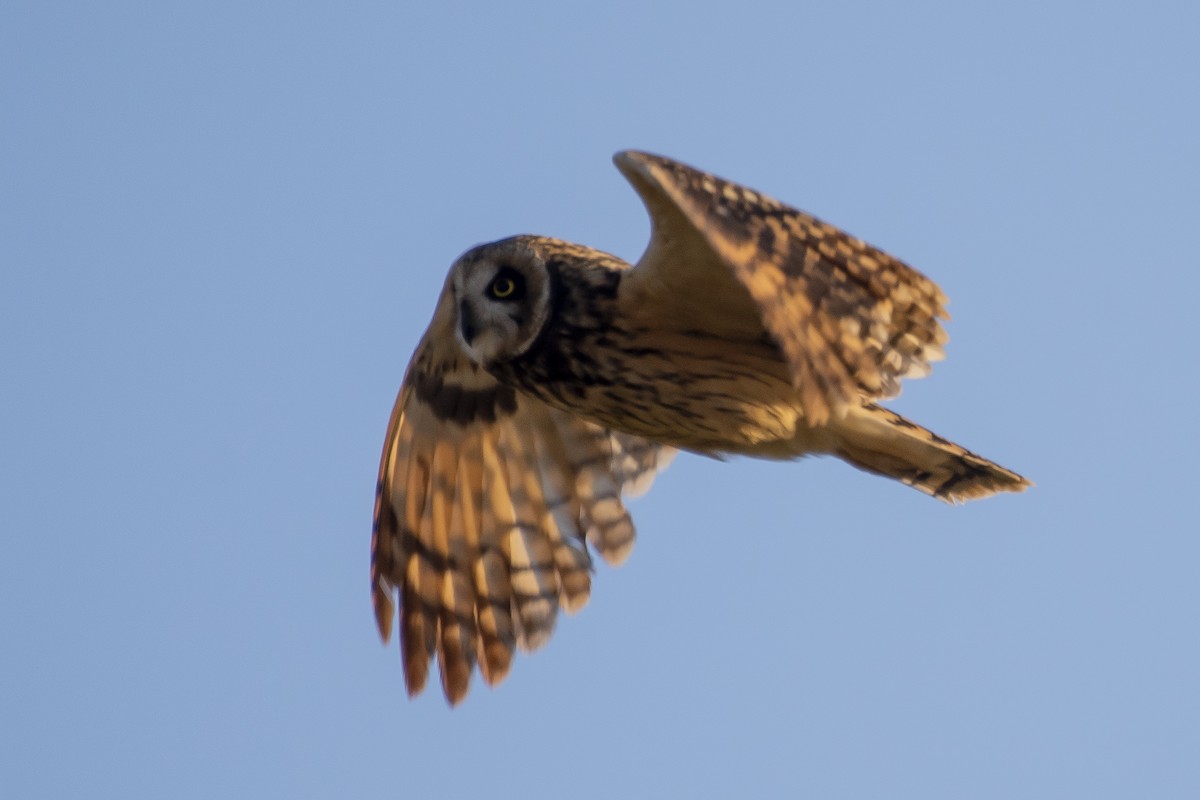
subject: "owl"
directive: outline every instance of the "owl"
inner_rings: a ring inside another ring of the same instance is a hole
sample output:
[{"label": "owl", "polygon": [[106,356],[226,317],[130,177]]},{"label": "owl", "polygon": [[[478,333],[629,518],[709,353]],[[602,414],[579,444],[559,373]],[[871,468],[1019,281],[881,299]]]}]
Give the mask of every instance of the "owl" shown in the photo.
[{"label": "owl", "polygon": [[899,260],[822,221],[744,187],[663,157],[633,151],[616,154],[615,163],[641,197],[652,220],[652,241],[635,267],[610,254],[551,238],[524,235],[474,247],[452,265],[430,324],[411,360],[388,425],[377,485],[370,580],[379,632],[387,642],[399,600],[399,640],[409,696],[422,691],[436,657],[445,696],[452,705],[464,698],[475,666],[490,686],[506,677],[516,648],[532,651],[547,642],[560,609],[573,613],[588,601],[593,550],[613,565],[627,558],[636,534],[622,497],[643,490],[678,449],[716,457],[740,455],[783,460],[823,453],[951,503],[1026,488],[1028,480],[877,404],[899,392],[899,379],[928,375],[930,362],[943,358],[945,297],[933,282]]}]

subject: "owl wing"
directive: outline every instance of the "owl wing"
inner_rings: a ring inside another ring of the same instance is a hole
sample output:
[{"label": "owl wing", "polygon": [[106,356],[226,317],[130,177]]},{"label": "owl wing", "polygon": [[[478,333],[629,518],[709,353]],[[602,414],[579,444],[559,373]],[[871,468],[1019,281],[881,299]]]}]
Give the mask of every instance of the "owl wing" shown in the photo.
[{"label": "owl wing", "polygon": [[549,639],[560,606],[570,612],[581,608],[589,597],[591,561],[585,542],[590,542],[610,564],[626,559],[636,534],[620,493],[645,489],[671,452],[634,436],[613,433],[504,386],[463,357],[431,328],[414,356],[391,417],[380,467],[373,528],[371,578],[376,617],[382,639],[389,639],[394,615],[393,594],[398,595],[400,640],[406,683],[410,696],[424,688],[431,658],[437,655],[445,696],[454,704],[465,696],[473,666],[478,664],[487,683],[495,684],[507,674],[515,645],[532,651]]},{"label": "owl wing", "polygon": [[938,320],[947,318],[945,297],[934,283],[904,263],[826,223],[751,190],[662,157],[630,151],[617,154],[613,160],[642,197],[652,220],[651,244],[622,287],[642,305],[657,308],[660,324],[674,316],[680,326],[702,327],[731,336],[769,335],[783,352],[810,424],[821,424],[848,407],[899,393],[899,378],[926,376],[930,362],[942,358],[947,336]]}]

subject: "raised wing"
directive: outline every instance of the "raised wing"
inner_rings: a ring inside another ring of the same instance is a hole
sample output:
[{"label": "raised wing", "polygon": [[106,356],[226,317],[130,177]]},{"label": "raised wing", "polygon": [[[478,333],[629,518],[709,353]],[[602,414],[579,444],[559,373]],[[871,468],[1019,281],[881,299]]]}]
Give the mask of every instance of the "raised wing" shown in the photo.
[{"label": "raised wing", "polygon": [[614,161],[642,197],[652,220],[652,237],[647,251],[626,280],[625,292],[646,294],[661,311],[661,319],[714,328],[727,336],[769,335],[784,354],[810,424],[821,424],[850,407],[899,393],[899,378],[928,375],[930,362],[941,358],[947,337],[939,321],[947,318],[944,295],[933,282],[902,262],[824,222],[753,191],[663,157],[630,151],[617,154]]}]

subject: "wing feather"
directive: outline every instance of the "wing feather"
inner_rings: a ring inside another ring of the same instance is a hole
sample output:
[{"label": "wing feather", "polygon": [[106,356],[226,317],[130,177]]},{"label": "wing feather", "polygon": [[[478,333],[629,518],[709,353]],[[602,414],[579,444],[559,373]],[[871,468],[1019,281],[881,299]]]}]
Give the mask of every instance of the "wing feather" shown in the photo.
[{"label": "wing feather", "polygon": [[559,607],[573,612],[583,606],[589,596],[591,559],[585,542],[591,541],[608,561],[619,561],[631,548],[635,530],[620,497],[622,488],[644,488],[667,459],[658,445],[602,428],[513,391],[444,346],[435,346],[432,326],[409,369],[392,414],[380,467],[372,545],[372,592],[381,637],[388,639],[399,596],[400,644],[408,693],[419,693],[427,681],[430,662],[436,657],[446,698],[456,704],[466,693],[476,664],[488,684],[498,683],[510,670],[514,648],[537,649],[552,635]]},{"label": "wing feather", "polygon": [[524,482],[533,466],[528,459],[511,418],[498,423],[497,469],[504,491],[492,494],[499,513],[503,514],[508,524],[508,530],[502,541],[503,552],[509,561],[513,594],[514,619],[518,622],[518,645],[529,651],[539,648],[546,642],[553,631],[558,607],[558,575],[554,565],[552,545],[539,529],[537,523],[538,511]]},{"label": "wing feather", "polygon": [[498,489],[499,476],[495,460],[494,431],[482,426],[470,437],[477,442],[482,478],[478,509],[480,522],[478,531],[479,543],[479,555],[474,570],[478,614],[487,663],[485,678],[492,685],[506,677],[511,664],[512,652],[517,640],[517,632],[513,617],[510,566],[499,545],[508,527],[497,517],[495,505],[490,498]]},{"label": "wing feather", "polygon": [[465,695],[475,657],[476,629],[473,594],[464,565],[470,564],[470,542],[462,535],[460,513],[457,508],[459,452],[454,442],[447,439],[436,443],[426,516],[431,523],[433,550],[445,555],[440,567],[440,589],[438,623],[437,656],[445,695],[455,703]]},{"label": "wing feather", "polygon": [[614,160],[641,196],[651,216],[653,231],[650,245],[622,288],[656,313],[667,324],[698,324],[727,337],[769,335],[788,363],[809,424],[821,424],[862,402],[897,395],[901,378],[927,375],[930,363],[941,358],[947,337],[938,320],[947,319],[945,297],[934,283],[904,263],[827,223],[751,190],[662,157],[625,151]]},{"label": "wing feather", "polygon": [[540,522],[541,529],[554,546],[554,561],[560,577],[560,605],[565,611],[574,612],[582,608],[590,596],[591,578],[591,559],[583,543],[586,531],[581,527],[581,506],[569,480],[570,466],[559,430],[552,422],[550,413],[532,416],[530,439],[535,452],[533,459],[541,495],[542,516]]}]

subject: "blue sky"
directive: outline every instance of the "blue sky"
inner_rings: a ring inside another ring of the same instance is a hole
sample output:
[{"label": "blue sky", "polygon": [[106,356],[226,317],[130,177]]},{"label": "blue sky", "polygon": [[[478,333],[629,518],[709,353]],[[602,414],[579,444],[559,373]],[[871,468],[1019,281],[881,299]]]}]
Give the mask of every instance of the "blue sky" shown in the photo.
[{"label": "blue sky", "polygon": [[[987,8],[947,3],[530,4],[9,2],[0,9],[0,778],[8,797],[753,797],[891,798],[1194,797],[1200,792],[1200,613],[1195,345],[1200,98],[1196,10],[1188,3],[1009,3]],[[435,691],[407,701],[396,648],[378,644],[367,592],[367,548],[377,458],[393,396],[452,259],[472,244],[520,232],[551,234],[637,258],[649,232],[639,201],[608,160],[629,146],[668,154],[782,198],[893,252],[939,281],[952,300],[948,360],[906,390],[894,407],[1038,482],[1034,491],[953,508],[825,459],[783,464],[681,457],[633,507],[641,539],[625,567],[598,567],[591,604],[494,691],[480,685],[452,712]]]}]

